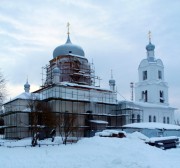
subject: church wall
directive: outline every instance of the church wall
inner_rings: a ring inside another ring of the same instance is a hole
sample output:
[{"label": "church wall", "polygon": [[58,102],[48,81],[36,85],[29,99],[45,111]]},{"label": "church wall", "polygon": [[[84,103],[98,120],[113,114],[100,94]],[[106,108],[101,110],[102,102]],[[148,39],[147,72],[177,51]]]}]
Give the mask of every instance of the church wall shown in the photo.
[{"label": "church wall", "polygon": [[67,111],[71,113],[76,113],[80,114],[85,113],[88,111],[92,111],[95,114],[107,114],[112,113],[112,111],[116,109],[116,105],[106,104],[94,102],[84,102],[80,101],[62,100],[50,100],[49,103],[51,105],[52,109],[52,111],[57,112],[65,112]]},{"label": "church wall", "polygon": [[20,139],[28,137],[31,137],[31,131],[30,133],[29,128],[21,127],[16,127],[12,128],[6,128],[5,131],[5,138],[8,139]]},{"label": "church wall", "polygon": [[143,119],[144,117],[143,121],[145,122],[149,122],[149,116],[151,116],[151,122],[153,122],[153,118],[155,115],[156,119],[156,122],[164,123],[163,119],[165,116],[166,122],[165,122],[167,125],[167,119],[169,116],[169,124],[174,124],[174,110],[169,108],[148,108],[142,107],[143,109]]},{"label": "church wall", "polygon": [[159,85],[161,86],[156,86],[156,93],[158,94],[157,97],[157,103],[159,101],[160,102],[160,91],[163,91],[163,95],[164,103],[160,103],[163,104],[169,105],[167,104],[169,103],[168,96],[169,98],[168,93],[168,87],[163,85]]},{"label": "church wall", "polygon": [[[161,71],[162,79],[160,80],[164,81],[164,66],[159,64],[156,62],[147,62],[149,61],[144,59],[140,64],[139,69],[138,67],[139,78],[139,82],[152,81],[154,81],[159,80],[158,73],[158,71]],[[145,80],[143,80],[143,71],[147,71],[147,79]]]},{"label": "church wall", "polygon": [[20,99],[16,99],[16,100],[9,102],[4,105],[5,111],[5,112],[14,111],[21,111],[27,108],[28,104],[28,100]]},{"label": "church wall", "polygon": [[104,103],[115,104],[117,99],[117,94],[113,92],[107,91],[98,90],[91,88],[76,88],[72,86],[73,87],[66,87],[61,85],[59,86],[55,86],[51,88],[48,88],[44,90],[40,91],[41,97],[42,100],[52,98],[58,98],[70,100],[84,101],[88,101],[95,102]]},{"label": "church wall", "polygon": [[5,131],[5,138],[14,138],[18,139],[26,137],[29,135],[29,127],[28,129],[29,123],[29,113],[14,112],[10,113],[12,114],[6,115],[3,117],[5,124],[5,126],[7,126],[10,128],[6,128]]},{"label": "church wall", "polygon": [[[152,84],[144,83],[145,84],[136,86],[135,93],[135,100],[137,101],[144,102],[142,98],[142,92],[146,90],[147,90],[148,94],[148,100],[146,100],[150,103],[154,103],[164,105],[162,104],[168,105],[168,89],[166,85],[161,85],[156,83]],[[160,91],[163,91],[164,103],[161,103],[160,100]]]},{"label": "church wall", "polygon": [[[66,112],[73,113],[77,116],[76,121],[77,125],[80,130],[79,131],[81,132],[82,136],[86,130],[86,129],[90,131],[92,129],[95,131],[94,129],[100,129],[104,128],[105,130],[106,125],[99,125],[93,124],[93,128],[91,128],[92,125],[89,120],[101,120],[109,122],[108,117],[108,115],[113,113],[116,109],[117,108],[116,104],[112,105],[113,104],[106,104],[94,102],[89,102],[83,101],[85,102],[80,101],[64,100],[50,100],[49,103],[53,109],[53,112],[56,112],[57,116],[59,112],[59,114],[63,114]],[[118,117],[112,116],[110,118],[111,122],[107,125],[110,126],[121,126],[122,124],[122,118],[117,120]],[[88,118],[89,114],[92,117]]]}]

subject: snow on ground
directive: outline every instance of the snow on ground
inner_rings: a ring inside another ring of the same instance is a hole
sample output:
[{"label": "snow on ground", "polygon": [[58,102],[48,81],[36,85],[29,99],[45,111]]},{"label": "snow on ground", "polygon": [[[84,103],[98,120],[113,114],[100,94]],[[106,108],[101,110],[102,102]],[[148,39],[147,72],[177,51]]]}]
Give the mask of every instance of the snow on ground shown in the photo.
[{"label": "snow on ground", "polygon": [[[92,138],[86,138],[79,140],[77,144],[73,144],[54,146],[46,146],[44,145],[40,147],[20,147],[8,148],[7,145],[23,145],[30,144],[31,139],[26,139],[18,141],[11,141],[0,140],[0,144],[5,145],[0,147],[0,168],[163,168],[179,168],[180,162],[180,148],[173,149],[167,150],[162,150],[158,148],[150,146],[144,143],[145,142],[137,137],[146,138],[139,133],[135,133],[130,136],[128,134],[127,138],[110,138],[100,137],[96,136]],[[45,141],[40,143],[51,143],[49,139]],[[57,138],[54,143],[56,143],[61,140]]]},{"label": "snow on ground", "polygon": [[143,134],[139,132],[136,131],[130,134],[127,134],[127,137],[131,139],[138,139],[146,141],[150,140],[149,139],[149,138]]}]

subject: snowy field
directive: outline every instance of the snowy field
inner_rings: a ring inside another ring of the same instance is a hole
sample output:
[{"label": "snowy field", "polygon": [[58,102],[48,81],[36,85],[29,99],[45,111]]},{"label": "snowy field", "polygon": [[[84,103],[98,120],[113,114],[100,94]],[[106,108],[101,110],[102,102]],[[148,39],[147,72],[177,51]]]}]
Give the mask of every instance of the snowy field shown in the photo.
[{"label": "snowy field", "polygon": [[[41,145],[41,147],[13,147],[16,146],[22,146],[30,144],[30,139],[26,139],[17,141],[0,140],[0,158],[0,168],[180,168],[180,148],[165,150],[150,146],[144,143],[142,139],[146,138],[141,135],[137,133],[131,134],[126,138],[103,138],[98,136],[91,138],[86,138],[78,141],[78,143],[65,145],[57,145],[51,146]],[[39,142],[42,144],[51,144],[50,140]],[[54,144],[59,143],[60,139],[56,138]]]}]

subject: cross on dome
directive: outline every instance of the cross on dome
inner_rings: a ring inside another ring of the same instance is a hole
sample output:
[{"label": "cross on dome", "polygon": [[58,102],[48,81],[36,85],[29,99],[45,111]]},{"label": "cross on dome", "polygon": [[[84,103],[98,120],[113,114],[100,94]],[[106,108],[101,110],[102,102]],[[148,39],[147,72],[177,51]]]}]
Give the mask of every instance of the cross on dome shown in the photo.
[{"label": "cross on dome", "polygon": [[151,31],[149,31],[148,34],[149,40],[149,44],[151,41]]},{"label": "cross on dome", "polygon": [[70,26],[70,23],[68,21],[67,26],[67,34],[69,35],[70,34],[69,30]]},{"label": "cross on dome", "polygon": [[146,50],[149,51],[154,51],[155,47],[156,46],[152,44],[151,41],[151,31],[148,32],[149,44],[146,46]]},{"label": "cross on dome", "polygon": [[111,68],[111,79],[113,79],[113,73]]}]

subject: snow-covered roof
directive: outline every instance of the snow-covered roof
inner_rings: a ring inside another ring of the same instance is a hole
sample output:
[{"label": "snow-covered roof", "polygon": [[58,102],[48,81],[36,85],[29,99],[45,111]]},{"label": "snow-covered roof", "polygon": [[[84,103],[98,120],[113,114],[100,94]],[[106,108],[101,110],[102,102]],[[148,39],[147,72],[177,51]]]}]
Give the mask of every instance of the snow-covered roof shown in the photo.
[{"label": "snow-covered roof", "polygon": [[29,108],[25,108],[25,109],[21,111],[25,112],[31,112],[31,109]]},{"label": "snow-covered roof", "polygon": [[150,103],[146,102],[132,102],[136,105],[138,105],[144,107],[158,108],[173,108],[174,110],[174,108],[164,104],[161,105],[161,104]]},{"label": "snow-covered roof", "polygon": [[6,104],[17,99],[22,99],[27,100],[32,99],[33,100],[41,98],[40,97],[38,93],[32,93],[24,92],[19,95],[10,100],[3,104]]},{"label": "snow-covered roof", "polygon": [[25,92],[22,93],[11,100],[15,99],[13,100],[18,99],[30,99],[31,97],[31,93]]},{"label": "snow-covered roof", "polygon": [[113,134],[117,134],[118,135],[120,133],[124,134],[126,136],[127,135],[125,131],[118,130],[114,130],[108,129],[110,130],[103,130],[102,132],[98,132],[94,135],[99,136],[104,136],[104,137],[108,136],[112,136]]},{"label": "snow-covered roof", "polygon": [[163,104],[161,105],[162,104],[157,104],[153,103],[143,102],[129,101],[120,101],[117,103],[123,104],[121,103],[126,103],[133,107],[134,106],[132,105],[141,107],[154,108],[166,108],[177,109],[172,107],[171,107],[168,105]]},{"label": "snow-covered roof", "polygon": [[146,142],[147,142],[150,143],[148,142],[155,143],[153,142],[158,141],[167,140],[178,139],[178,137],[176,136],[170,136],[166,137],[153,137],[146,140]]},{"label": "snow-covered roof", "polygon": [[79,87],[91,89],[101,90],[105,91],[112,92],[110,89],[98,87],[96,86],[82,85],[74,83],[66,82],[61,82],[60,85],[67,86]]},{"label": "snow-covered roof", "polygon": [[108,124],[108,122],[107,121],[99,120],[88,120],[92,123],[101,124]]},{"label": "snow-covered roof", "polygon": [[129,124],[122,126],[125,128],[137,128],[144,129],[142,128],[151,129],[159,129],[174,130],[180,130],[180,126],[176,125],[169,124],[157,123],[153,122],[149,122],[147,123],[137,123]]},{"label": "snow-covered roof", "polygon": [[8,128],[17,127],[14,125],[8,126],[6,125],[2,125],[4,126],[0,126],[0,129]]}]

